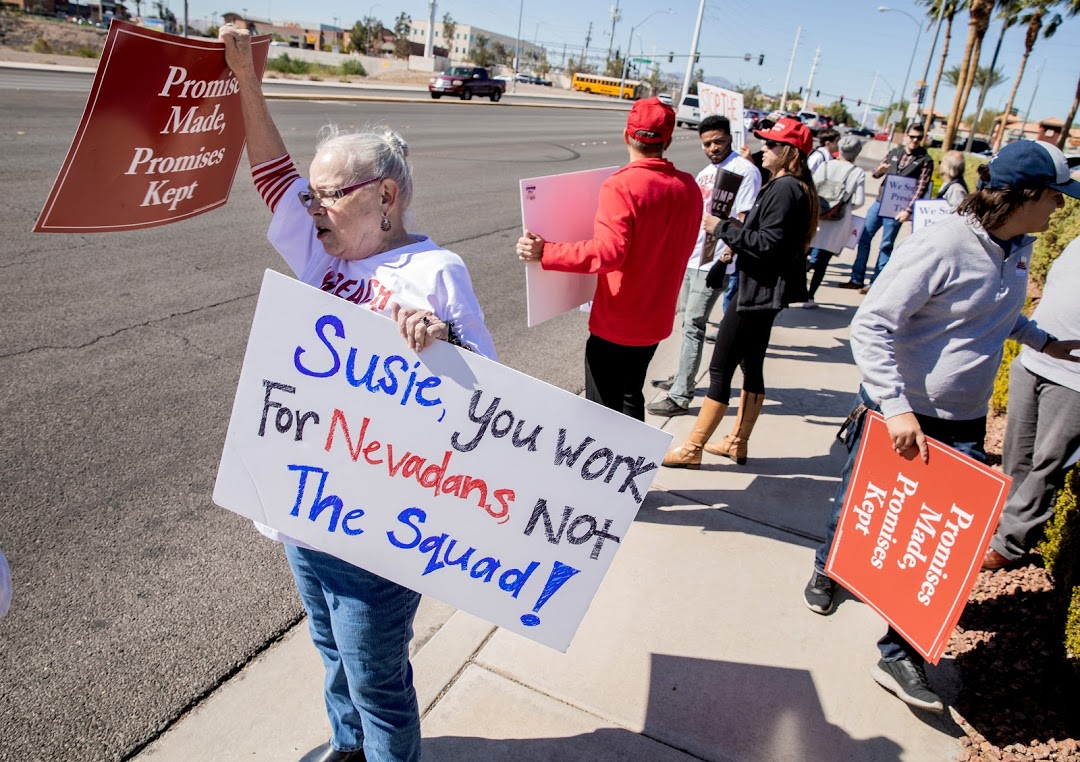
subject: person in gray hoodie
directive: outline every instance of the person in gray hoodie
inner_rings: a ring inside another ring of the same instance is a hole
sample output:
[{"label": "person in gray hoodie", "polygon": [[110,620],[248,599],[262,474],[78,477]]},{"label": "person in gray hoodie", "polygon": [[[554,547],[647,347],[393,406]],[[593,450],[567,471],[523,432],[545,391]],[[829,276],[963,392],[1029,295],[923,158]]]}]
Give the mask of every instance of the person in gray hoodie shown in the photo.
[{"label": "person in gray hoodie", "polygon": [[[852,351],[863,378],[853,410],[841,431],[849,454],[828,520],[825,542],[817,549],[813,573],[804,590],[804,603],[817,614],[830,614],[835,606],[836,583],[824,573],[858,451],[866,410],[881,411],[897,457],[916,454],[928,463],[927,436],[983,462],[988,403],[1007,337],[1061,361],[1079,362],[1080,341],[1059,340],[1020,313],[1027,294],[1027,278],[1035,233],[1047,230],[1051,214],[1064,204],[1063,193],[1080,199],[1080,182],[1071,179],[1064,154],[1049,142],[1021,141],[1006,146],[980,172],[980,187],[961,204],[955,215],[911,235],[897,249],[891,266],[883,271],[853,319],[850,334]],[[928,687],[921,656],[892,626],[878,644],[882,659],[870,670],[874,680],[909,705],[933,712],[943,712],[942,700]]]}]

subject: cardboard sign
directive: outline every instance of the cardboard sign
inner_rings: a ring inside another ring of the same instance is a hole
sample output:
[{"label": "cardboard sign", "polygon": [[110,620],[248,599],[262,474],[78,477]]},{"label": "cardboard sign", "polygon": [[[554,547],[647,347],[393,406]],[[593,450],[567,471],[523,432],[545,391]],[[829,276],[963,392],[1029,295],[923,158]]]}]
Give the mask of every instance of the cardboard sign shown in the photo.
[{"label": "cardboard sign", "polygon": [[733,150],[737,151],[745,142],[744,109],[744,100],[742,94],[705,83],[699,81],[698,90],[701,118],[716,115],[724,116],[730,119]]},{"label": "cardboard sign", "polygon": [[854,250],[858,249],[858,243],[865,226],[865,218],[857,215],[852,215],[850,219],[852,227],[849,237],[844,248],[848,248]]},{"label": "cardboard sign", "polygon": [[408,350],[393,321],[282,275],[267,270],[257,306],[214,491],[214,502],[311,546],[552,647],[566,650],[635,516],[671,440],[671,435],[449,344],[438,341],[418,355]]},{"label": "cardboard sign", "polygon": [[[574,242],[592,239],[594,234],[594,221],[598,207],[600,186],[620,167],[607,167],[598,169],[520,180],[523,228],[542,237],[545,241]],[[594,298],[597,275],[547,271],[537,262],[529,262],[526,267],[527,325],[532,327],[579,307]]]},{"label": "cardboard sign", "polygon": [[895,219],[900,212],[906,210],[910,205],[917,189],[918,183],[918,178],[904,177],[897,175],[885,175],[880,200],[879,216],[888,218]]},{"label": "cardboard sign", "polygon": [[720,168],[717,173],[713,191],[711,211],[713,215],[722,219],[728,219],[731,215],[739,189],[743,180],[743,175]]},{"label": "cardboard sign", "polygon": [[913,232],[929,226],[947,217],[953,213],[951,205],[945,199],[936,199],[932,200],[920,200],[915,202],[913,220]]},{"label": "cardboard sign", "polygon": [[883,416],[871,411],[866,417],[863,434],[842,513],[825,572],[881,614],[925,658],[936,665],[965,606],[1004,506],[1011,480],[1004,475],[928,437],[930,452],[928,465],[917,456],[910,460],[895,454]]},{"label": "cardboard sign", "polygon": [[[237,81],[226,65],[222,43],[178,37],[113,20],[79,127],[33,232],[74,233],[105,232],[142,229],[187,219],[225,204],[246,142]],[[270,39],[267,35],[252,39],[252,51],[257,73],[261,76]]]}]

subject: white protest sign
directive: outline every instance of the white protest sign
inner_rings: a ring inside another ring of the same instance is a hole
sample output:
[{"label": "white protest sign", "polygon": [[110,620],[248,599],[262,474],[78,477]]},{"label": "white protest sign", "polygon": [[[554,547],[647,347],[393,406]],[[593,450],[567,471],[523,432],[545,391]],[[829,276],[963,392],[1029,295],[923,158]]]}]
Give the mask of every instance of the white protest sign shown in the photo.
[{"label": "white protest sign", "polygon": [[952,208],[948,201],[940,199],[920,200],[915,202],[913,220],[913,232],[921,229],[939,221],[952,214]]},{"label": "white protest sign", "polygon": [[918,185],[918,178],[906,177],[889,174],[884,177],[880,201],[879,217],[895,219],[900,212],[906,210],[912,202]]},{"label": "white protest sign", "polygon": [[865,226],[865,218],[857,215],[851,215],[851,231],[845,247],[853,250],[857,249],[859,239]]},{"label": "white protest sign", "polygon": [[[520,183],[523,228],[542,237],[545,241],[574,242],[592,239],[601,186],[605,180],[617,171],[618,166],[536,178],[522,179]],[[547,271],[538,263],[528,263],[526,268],[527,324],[532,327],[580,306],[594,298],[597,275]]]},{"label": "white protest sign", "polygon": [[671,435],[449,344],[438,341],[418,355],[408,350],[394,321],[268,270],[257,306],[214,491],[214,502],[304,543],[552,647],[566,650],[635,516],[671,440]]},{"label": "white protest sign", "polygon": [[744,101],[743,94],[704,83],[698,82],[699,105],[702,118],[714,115],[726,116],[730,121],[733,149],[737,151],[745,143],[744,120]]}]

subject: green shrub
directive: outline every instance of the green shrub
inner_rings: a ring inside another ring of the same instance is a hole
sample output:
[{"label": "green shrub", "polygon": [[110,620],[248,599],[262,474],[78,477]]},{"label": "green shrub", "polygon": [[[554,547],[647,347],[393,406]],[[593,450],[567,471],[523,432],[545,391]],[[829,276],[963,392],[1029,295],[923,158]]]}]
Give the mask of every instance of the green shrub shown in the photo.
[{"label": "green shrub", "polygon": [[1063,607],[1067,607],[1063,642],[1067,653],[1080,673],[1080,567],[1080,508],[1077,503],[1080,492],[1080,468],[1074,467],[1069,473],[1062,488],[1056,496],[1053,516],[1046,524],[1043,538],[1038,547],[1047,568],[1061,597]]},{"label": "green shrub", "polygon": [[95,59],[100,57],[100,50],[94,47],[82,46],[75,50],[74,54],[78,56]]},{"label": "green shrub", "polygon": [[54,52],[48,41],[42,37],[38,37],[33,42],[31,48],[32,52],[42,54],[50,54]]},{"label": "green shrub", "polygon": [[[988,157],[969,153],[965,153],[965,169],[964,178],[969,190],[975,190],[978,179],[977,167],[988,162]],[[928,154],[934,159],[934,169],[932,177],[932,197],[936,197],[942,184],[942,178],[940,174],[940,165],[942,156],[945,152],[940,148],[927,148]]]},{"label": "green shrub", "polygon": [[356,60],[346,60],[340,67],[341,74],[347,76],[366,76],[366,71],[360,61]]},{"label": "green shrub", "polygon": [[996,376],[989,405],[993,414],[1002,415],[1006,413],[1008,400],[1009,368],[1013,360],[1019,353],[1021,348],[1020,344],[1012,340],[1007,340],[1003,349],[1003,357]]},{"label": "green shrub", "polygon": [[313,67],[309,62],[297,59],[292,59],[286,54],[282,54],[280,57],[268,59],[266,63],[266,69],[280,73],[293,74],[308,74]]}]

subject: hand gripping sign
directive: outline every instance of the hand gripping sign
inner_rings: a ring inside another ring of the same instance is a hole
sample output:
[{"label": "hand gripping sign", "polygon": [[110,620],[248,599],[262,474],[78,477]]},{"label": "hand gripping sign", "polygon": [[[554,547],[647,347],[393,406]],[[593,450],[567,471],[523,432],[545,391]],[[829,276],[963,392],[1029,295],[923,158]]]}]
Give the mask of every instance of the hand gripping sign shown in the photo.
[{"label": "hand gripping sign", "polygon": [[417,355],[407,349],[394,321],[268,270],[257,306],[214,491],[214,502],[287,536],[559,650],[566,650],[635,516],[671,440],[671,435],[441,341]]},{"label": "hand gripping sign", "polygon": [[929,463],[899,456],[894,451],[883,416],[871,411],[866,417],[862,439],[825,572],[881,614],[925,659],[937,664],[968,599],[1005,502],[1011,479],[928,437]]},{"label": "hand gripping sign", "polygon": [[[79,127],[48,198],[34,228],[34,232],[77,233],[134,230],[167,224],[209,211],[226,203],[246,140],[236,81],[225,63],[222,43],[182,38],[114,20],[110,30]],[[270,37],[261,35],[251,41],[257,73],[262,74]]]}]

